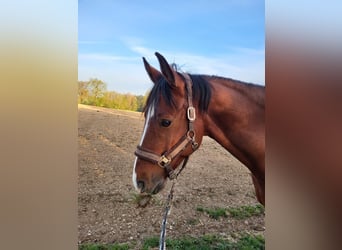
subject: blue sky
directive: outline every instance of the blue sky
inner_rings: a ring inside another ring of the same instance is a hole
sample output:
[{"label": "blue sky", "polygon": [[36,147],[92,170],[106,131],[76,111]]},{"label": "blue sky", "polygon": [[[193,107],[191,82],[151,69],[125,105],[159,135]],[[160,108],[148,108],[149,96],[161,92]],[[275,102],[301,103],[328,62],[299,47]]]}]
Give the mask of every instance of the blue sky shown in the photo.
[{"label": "blue sky", "polygon": [[182,70],[192,73],[224,76],[240,80],[265,85],[265,8],[264,1],[254,0],[175,0],[171,1],[123,0],[101,1],[79,0],[78,5],[78,68],[79,80],[100,79],[107,83],[107,89],[123,93],[144,94],[151,88],[152,84],[145,71],[142,61],[142,55],[155,67],[159,68],[154,52],[158,51],[171,63],[176,63],[181,66]]}]

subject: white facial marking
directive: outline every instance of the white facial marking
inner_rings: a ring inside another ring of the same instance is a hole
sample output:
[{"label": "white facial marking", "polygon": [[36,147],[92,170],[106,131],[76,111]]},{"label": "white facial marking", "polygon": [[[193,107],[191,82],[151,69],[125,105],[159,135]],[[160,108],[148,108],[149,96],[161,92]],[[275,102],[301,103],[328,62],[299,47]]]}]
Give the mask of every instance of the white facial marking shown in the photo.
[{"label": "white facial marking", "polygon": [[[154,113],[154,108],[152,105],[147,111],[145,123],[143,133],[140,141],[139,146],[141,146],[143,142],[146,135],[146,132],[148,128],[150,123],[150,119],[153,117]],[[134,162],[132,178],[133,184],[136,189],[137,190],[138,190],[137,179],[136,170],[135,172],[136,166],[136,165],[138,158],[136,157]]]},{"label": "white facial marking", "polygon": [[141,146],[143,142],[146,135],[146,132],[148,128],[150,123],[150,119],[153,117],[154,113],[154,107],[152,107],[147,110],[146,118],[145,122],[144,129],[140,142],[139,146]]},{"label": "white facial marking", "polygon": [[138,158],[136,156],[135,158],[134,165],[133,169],[132,180],[134,186],[136,190],[138,190],[137,181],[136,173],[135,171],[136,163]]}]

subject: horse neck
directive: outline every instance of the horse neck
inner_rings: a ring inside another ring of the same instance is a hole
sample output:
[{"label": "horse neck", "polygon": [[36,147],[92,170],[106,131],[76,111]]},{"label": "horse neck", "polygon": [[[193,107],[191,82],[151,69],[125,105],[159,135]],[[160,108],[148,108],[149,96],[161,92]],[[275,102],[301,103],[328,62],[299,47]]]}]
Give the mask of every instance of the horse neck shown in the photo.
[{"label": "horse neck", "polygon": [[212,93],[212,97],[208,112],[204,117],[204,134],[214,139],[251,170],[252,173],[257,176],[264,175],[264,166],[265,162],[264,157],[265,144],[264,140],[265,136],[264,111],[264,100],[262,99],[264,94],[264,89],[257,86],[253,87],[244,86],[244,83],[236,82],[231,80],[216,78],[207,78],[211,85]]}]

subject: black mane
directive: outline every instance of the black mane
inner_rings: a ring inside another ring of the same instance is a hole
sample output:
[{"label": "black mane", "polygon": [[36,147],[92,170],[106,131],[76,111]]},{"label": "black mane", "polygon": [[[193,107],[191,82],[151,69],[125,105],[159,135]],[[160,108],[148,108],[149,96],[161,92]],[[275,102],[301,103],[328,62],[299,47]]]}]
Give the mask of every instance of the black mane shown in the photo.
[{"label": "black mane", "polygon": [[[198,107],[200,112],[207,112],[211,97],[211,89],[209,84],[205,78],[200,75],[193,75],[189,74],[193,84],[192,88],[193,94],[193,101],[198,103]],[[158,82],[158,83],[154,85],[150,92],[148,97],[143,111],[146,112],[150,107],[154,107],[158,105],[160,94],[169,106],[175,107],[174,100],[172,94],[172,87],[168,83],[164,77],[161,77]],[[182,75],[177,72],[180,76],[184,79]]]}]

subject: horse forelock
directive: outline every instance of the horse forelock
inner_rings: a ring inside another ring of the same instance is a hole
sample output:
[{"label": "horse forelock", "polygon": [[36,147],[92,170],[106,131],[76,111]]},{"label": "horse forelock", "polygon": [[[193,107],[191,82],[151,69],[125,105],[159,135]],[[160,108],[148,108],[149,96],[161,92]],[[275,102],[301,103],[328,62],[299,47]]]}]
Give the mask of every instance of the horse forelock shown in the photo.
[{"label": "horse forelock", "polygon": [[157,107],[158,107],[160,100],[161,96],[163,98],[168,106],[175,106],[174,100],[172,94],[172,90],[165,78],[160,78],[158,82],[154,85],[149,94],[147,98],[145,106],[143,110],[144,114],[148,111],[154,111],[156,106]]},{"label": "horse forelock", "polygon": [[[168,83],[165,78],[162,77],[152,88],[147,98],[145,106],[143,110],[145,113],[150,110],[154,110],[159,104],[161,96],[168,106],[175,108],[176,104],[172,94],[173,89]],[[198,108],[200,112],[207,112],[209,105],[211,97],[211,90],[210,85],[206,79],[201,75],[195,75],[189,74],[192,80],[193,84],[192,88],[193,92],[193,100],[198,103]],[[181,73],[180,76],[184,79]]]}]

